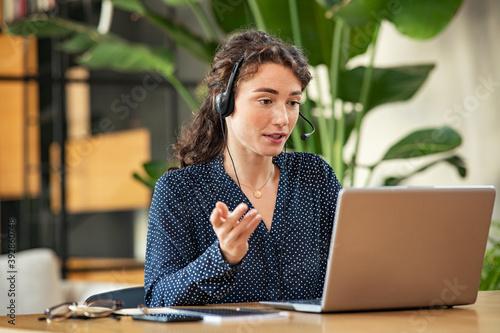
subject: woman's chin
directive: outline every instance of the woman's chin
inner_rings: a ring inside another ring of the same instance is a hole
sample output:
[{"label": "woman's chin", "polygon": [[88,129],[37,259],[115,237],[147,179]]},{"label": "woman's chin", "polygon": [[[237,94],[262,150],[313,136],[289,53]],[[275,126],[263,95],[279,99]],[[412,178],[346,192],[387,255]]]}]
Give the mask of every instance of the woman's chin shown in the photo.
[{"label": "woman's chin", "polygon": [[284,147],[276,147],[278,148],[266,149],[263,153],[264,156],[268,156],[273,157],[278,155],[282,152],[283,148]]}]

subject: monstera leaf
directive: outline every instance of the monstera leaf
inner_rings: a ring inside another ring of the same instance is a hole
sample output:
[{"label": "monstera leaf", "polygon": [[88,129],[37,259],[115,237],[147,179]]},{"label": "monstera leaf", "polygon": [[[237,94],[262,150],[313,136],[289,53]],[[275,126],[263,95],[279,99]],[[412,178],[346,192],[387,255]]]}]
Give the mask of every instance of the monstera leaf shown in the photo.
[{"label": "monstera leaf", "polygon": [[[388,68],[375,68],[371,77],[370,94],[365,108],[365,112],[378,106],[386,103],[399,102],[409,100],[419,90],[426,80],[434,66],[431,64],[427,65],[421,65],[407,66]],[[343,83],[339,87],[339,97],[344,100],[356,103],[360,102],[361,89],[363,78],[365,77],[366,67],[359,67],[345,72],[339,72],[339,81]]]},{"label": "monstera leaf", "polygon": [[[399,159],[412,159],[427,156],[453,152],[462,142],[461,136],[456,131],[449,127],[443,126],[444,127],[418,130],[406,136],[390,147],[379,162],[372,166],[373,169],[384,161]],[[398,185],[410,177],[418,173],[422,172],[435,165],[443,162],[455,167],[460,177],[465,177],[467,173],[464,160],[460,156],[456,155],[451,156],[447,155],[435,160],[402,176],[392,177],[385,178],[384,185]]]}]

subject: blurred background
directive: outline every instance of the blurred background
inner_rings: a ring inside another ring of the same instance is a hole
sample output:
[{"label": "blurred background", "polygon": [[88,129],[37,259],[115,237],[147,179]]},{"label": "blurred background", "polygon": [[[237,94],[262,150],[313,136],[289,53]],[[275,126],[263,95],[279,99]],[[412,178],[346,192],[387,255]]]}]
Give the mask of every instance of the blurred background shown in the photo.
[{"label": "blurred background", "polygon": [[[172,156],[171,146],[181,125],[190,119],[204,90],[201,82],[217,45],[233,29],[252,27],[264,29],[301,45],[310,59],[316,83],[310,85],[305,111],[317,126],[313,139],[306,144],[294,139],[290,143],[291,149],[320,153],[335,169],[345,186],[410,185],[491,185],[500,188],[500,77],[498,32],[500,28],[500,2],[492,0],[457,1],[449,8],[432,7],[432,1],[423,1],[420,7],[409,1],[374,1],[373,6],[357,12],[359,1],[353,1],[350,7],[339,1],[277,1],[270,5],[264,1],[72,0],[0,0],[2,27],[0,34],[0,190],[1,254],[6,256],[13,245],[17,254],[44,248],[46,261],[55,265],[50,274],[71,285],[58,299],[75,298],[79,300],[96,291],[142,284],[148,211],[155,179],[163,173]],[[405,147],[408,143],[418,143],[419,147],[396,156],[395,149]],[[419,31],[412,31],[410,14],[420,14]],[[500,220],[498,195],[492,220]],[[298,135],[307,127],[299,123]]]}]

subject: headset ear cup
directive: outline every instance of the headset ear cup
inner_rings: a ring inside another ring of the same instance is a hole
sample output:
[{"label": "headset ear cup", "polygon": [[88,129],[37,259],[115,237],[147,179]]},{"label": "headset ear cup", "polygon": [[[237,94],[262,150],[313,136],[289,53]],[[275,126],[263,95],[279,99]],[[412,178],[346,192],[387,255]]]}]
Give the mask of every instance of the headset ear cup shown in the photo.
[{"label": "headset ear cup", "polygon": [[214,105],[217,112],[222,117],[225,111],[225,106],[223,93],[217,93],[214,100]]},{"label": "headset ear cup", "polygon": [[225,91],[216,95],[214,102],[216,110],[221,117],[226,117],[230,115],[233,111],[234,107],[234,95],[232,91],[233,87],[234,80],[240,65],[243,60],[243,56],[242,55],[238,61],[235,64],[229,78],[227,86]]},{"label": "headset ear cup", "polygon": [[228,116],[233,112],[234,106],[234,96],[232,93],[227,96],[227,92],[223,92],[225,93],[220,93],[216,95],[214,103],[215,105],[216,110],[219,114],[220,116],[224,118]]}]

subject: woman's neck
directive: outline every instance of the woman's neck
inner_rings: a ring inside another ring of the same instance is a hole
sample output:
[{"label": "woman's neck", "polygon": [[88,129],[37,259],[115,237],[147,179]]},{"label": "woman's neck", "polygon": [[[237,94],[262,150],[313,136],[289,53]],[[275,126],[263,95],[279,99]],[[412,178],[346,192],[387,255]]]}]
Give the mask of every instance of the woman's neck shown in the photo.
[{"label": "woman's neck", "polygon": [[[239,154],[231,152],[231,157],[226,148],[224,154],[224,160],[223,164],[226,171],[237,184],[239,182],[255,188],[260,188],[270,177],[275,169],[272,161],[272,156],[252,156],[249,154]],[[234,167],[232,166],[234,161]]]}]

